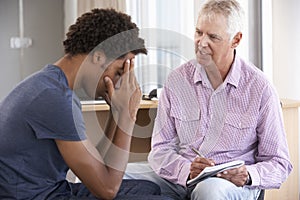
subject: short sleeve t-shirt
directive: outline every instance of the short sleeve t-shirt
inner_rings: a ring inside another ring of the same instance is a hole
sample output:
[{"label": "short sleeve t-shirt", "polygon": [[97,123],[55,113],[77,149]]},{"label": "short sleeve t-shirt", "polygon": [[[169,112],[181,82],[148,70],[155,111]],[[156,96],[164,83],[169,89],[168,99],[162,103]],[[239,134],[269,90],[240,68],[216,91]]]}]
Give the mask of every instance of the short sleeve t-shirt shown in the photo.
[{"label": "short sleeve t-shirt", "polygon": [[68,168],[61,155],[55,143],[54,139],[73,141],[80,141],[86,139],[84,122],[81,111],[81,107],[79,99],[69,87],[65,75],[61,69],[53,65],[47,65],[43,69],[24,80],[5,98],[0,103],[0,199],[6,198],[25,199],[48,199],[57,189],[66,192],[69,190],[68,185],[65,179]]}]

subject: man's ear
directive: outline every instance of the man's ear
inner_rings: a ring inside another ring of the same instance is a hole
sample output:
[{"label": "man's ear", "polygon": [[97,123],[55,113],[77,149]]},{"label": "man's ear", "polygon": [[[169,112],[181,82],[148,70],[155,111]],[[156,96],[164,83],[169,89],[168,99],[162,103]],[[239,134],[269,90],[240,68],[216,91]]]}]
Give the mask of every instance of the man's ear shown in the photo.
[{"label": "man's ear", "polygon": [[106,61],[106,57],[104,53],[101,51],[95,51],[92,56],[92,61],[94,64],[103,65],[104,65]]},{"label": "man's ear", "polygon": [[234,37],[232,41],[232,48],[235,48],[239,45],[242,38],[242,33],[240,32],[238,32]]}]

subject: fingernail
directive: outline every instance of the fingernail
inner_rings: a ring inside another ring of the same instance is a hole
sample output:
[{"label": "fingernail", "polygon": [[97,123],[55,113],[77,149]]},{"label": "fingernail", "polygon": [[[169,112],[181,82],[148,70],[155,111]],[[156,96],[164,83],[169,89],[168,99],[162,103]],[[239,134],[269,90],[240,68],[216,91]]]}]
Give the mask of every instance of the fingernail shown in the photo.
[{"label": "fingernail", "polygon": [[126,63],[129,64],[130,62],[129,58],[128,60],[127,58]]},{"label": "fingernail", "polygon": [[227,174],[229,172],[225,171],[224,170],[223,174]]},{"label": "fingernail", "polygon": [[108,77],[104,77],[104,81],[107,82],[109,82],[109,78]]}]

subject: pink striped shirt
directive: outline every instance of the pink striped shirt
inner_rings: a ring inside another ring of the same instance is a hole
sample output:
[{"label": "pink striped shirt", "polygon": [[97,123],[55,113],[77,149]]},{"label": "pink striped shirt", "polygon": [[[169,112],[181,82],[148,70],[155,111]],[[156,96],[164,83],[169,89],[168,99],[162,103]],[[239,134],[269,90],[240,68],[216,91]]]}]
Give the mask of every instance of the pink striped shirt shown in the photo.
[{"label": "pink striped shirt", "polygon": [[235,60],[223,84],[214,91],[203,68],[194,59],[172,71],[167,80],[160,96],[158,109],[152,139],[152,149],[148,158],[150,165],[157,174],[171,182],[185,186],[190,170],[191,163],[196,157],[195,153],[191,150],[191,146],[195,147],[206,157],[214,160],[218,164],[235,160],[244,160],[248,171],[252,179],[251,187],[270,188],[279,188],[282,182],[286,180],[292,169],[290,161],[279,98],[275,90],[258,68],[236,56]]}]

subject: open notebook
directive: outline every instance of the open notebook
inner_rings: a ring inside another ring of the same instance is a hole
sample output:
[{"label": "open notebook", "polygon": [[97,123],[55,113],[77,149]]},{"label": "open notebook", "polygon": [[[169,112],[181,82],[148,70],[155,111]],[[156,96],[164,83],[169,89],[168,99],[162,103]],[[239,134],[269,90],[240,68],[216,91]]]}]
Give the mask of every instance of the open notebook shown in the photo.
[{"label": "open notebook", "polygon": [[229,162],[214,166],[204,168],[204,170],[196,177],[195,178],[188,181],[187,184],[188,187],[192,187],[194,186],[201,181],[209,177],[212,177],[218,174],[219,173],[229,169],[237,168],[243,165],[244,165],[244,161],[240,160],[235,160],[237,161],[233,161]]}]

